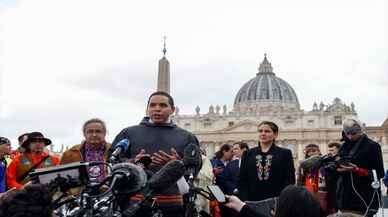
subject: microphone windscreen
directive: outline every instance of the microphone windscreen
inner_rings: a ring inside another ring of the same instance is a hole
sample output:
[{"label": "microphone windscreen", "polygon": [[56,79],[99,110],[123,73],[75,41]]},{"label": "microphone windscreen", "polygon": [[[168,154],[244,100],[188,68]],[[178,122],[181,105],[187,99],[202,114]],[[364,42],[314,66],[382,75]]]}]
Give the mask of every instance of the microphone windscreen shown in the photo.
[{"label": "microphone windscreen", "polygon": [[115,146],[115,148],[121,147],[119,148],[121,148],[125,151],[127,151],[128,147],[129,147],[130,141],[127,139],[122,139],[122,140],[118,142]]},{"label": "microphone windscreen", "polygon": [[201,160],[202,160],[200,147],[196,144],[190,143],[192,144],[187,145],[184,150],[183,162],[186,167],[190,166],[194,167],[198,167],[201,166]]},{"label": "microphone windscreen", "polygon": [[321,162],[321,156],[317,155],[318,156],[313,156],[306,159],[301,162],[300,167],[305,170],[308,171],[310,171],[312,169],[319,167],[319,166]]},{"label": "microphone windscreen", "polygon": [[159,192],[168,188],[173,185],[183,176],[185,172],[185,168],[183,162],[178,160],[174,160],[169,162],[164,166],[149,179],[148,183],[150,188],[157,192]]},{"label": "microphone windscreen", "polygon": [[147,176],[144,170],[139,166],[131,163],[126,162],[124,163],[120,163],[116,164],[112,167],[113,171],[112,172],[113,176],[116,174],[125,174],[121,178],[117,180],[117,181],[113,187],[113,190],[120,194],[133,194],[139,192],[146,185],[147,181]]}]

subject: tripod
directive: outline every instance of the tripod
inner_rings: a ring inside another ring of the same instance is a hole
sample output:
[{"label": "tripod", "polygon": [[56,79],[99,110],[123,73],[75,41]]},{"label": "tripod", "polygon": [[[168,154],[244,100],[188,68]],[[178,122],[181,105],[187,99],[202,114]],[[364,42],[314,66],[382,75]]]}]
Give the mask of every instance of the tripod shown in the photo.
[{"label": "tripod", "polygon": [[191,172],[188,179],[189,191],[185,196],[185,217],[210,217],[212,216],[204,211],[198,211],[196,207],[195,206],[195,202],[197,198],[198,194],[202,196],[208,200],[211,200],[210,193],[201,188],[194,185],[194,176],[192,172]]}]

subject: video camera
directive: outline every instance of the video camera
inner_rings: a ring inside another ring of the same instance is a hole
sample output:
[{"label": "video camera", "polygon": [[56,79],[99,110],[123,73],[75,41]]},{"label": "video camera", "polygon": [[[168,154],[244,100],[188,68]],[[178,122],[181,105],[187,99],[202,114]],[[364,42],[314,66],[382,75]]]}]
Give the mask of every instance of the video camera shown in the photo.
[{"label": "video camera", "polygon": [[328,155],[321,156],[320,162],[320,166],[326,169],[333,169],[333,170],[337,168],[341,165],[346,166],[350,165],[352,158],[351,156],[343,156],[341,157],[337,155],[330,155],[326,154]]},{"label": "video camera", "polygon": [[344,156],[334,155],[330,155],[326,154],[328,155],[318,156],[313,156],[302,161],[300,165],[303,170],[309,171],[313,169],[322,168],[328,169],[331,170],[336,170],[340,165],[344,165],[345,166],[350,165],[352,158],[351,156]]}]

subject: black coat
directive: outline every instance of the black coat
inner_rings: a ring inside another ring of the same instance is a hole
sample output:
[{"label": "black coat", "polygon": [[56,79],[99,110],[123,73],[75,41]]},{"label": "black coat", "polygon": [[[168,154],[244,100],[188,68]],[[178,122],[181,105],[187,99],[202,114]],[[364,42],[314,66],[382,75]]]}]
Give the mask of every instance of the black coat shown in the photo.
[{"label": "black coat", "polygon": [[[360,168],[367,169],[370,175],[361,177],[354,172],[346,172],[338,173],[337,190],[337,204],[339,209],[346,210],[352,210],[364,212],[366,211],[366,207],[363,202],[353,189],[352,184],[352,180],[355,189],[362,197],[369,206],[375,190],[370,186],[373,180],[372,174],[372,170],[376,170],[378,179],[381,179],[384,175],[384,171],[381,148],[379,144],[371,140],[365,134],[358,140],[360,141],[353,142],[349,140],[345,137],[339,153],[341,158],[348,157],[346,158],[351,158],[351,162]],[[376,192],[372,205],[370,209],[377,209],[378,207],[377,193]],[[380,189],[378,189],[379,196],[381,197]],[[352,152],[353,147],[357,147],[354,150]],[[359,142],[359,145],[356,144]]]},{"label": "black coat", "polygon": [[[291,184],[295,184],[295,171],[292,154],[290,150],[273,145],[271,147],[266,153],[262,152],[259,144],[259,146],[244,152],[241,160],[240,175],[238,185],[239,195],[242,200],[257,201],[279,196],[280,192],[287,186]],[[269,165],[269,170],[265,171],[265,170]]]}]

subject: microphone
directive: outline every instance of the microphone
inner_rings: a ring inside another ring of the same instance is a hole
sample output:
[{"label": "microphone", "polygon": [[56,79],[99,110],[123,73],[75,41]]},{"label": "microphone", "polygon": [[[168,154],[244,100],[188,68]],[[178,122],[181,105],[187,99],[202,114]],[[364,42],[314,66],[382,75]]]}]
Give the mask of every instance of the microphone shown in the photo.
[{"label": "microphone", "polygon": [[111,161],[109,162],[114,162],[118,160],[122,152],[126,152],[128,150],[130,143],[130,141],[128,139],[124,139],[120,141],[115,145],[114,151],[113,151],[109,160]]},{"label": "microphone", "polygon": [[373,177],[373,181],[371,185],[372,188],[377,189],[380,187],[380,183],[377,177],[377,174],[375,169],[372,170]]},{"label": "microphone", "polygon": [[321,156],[317,155],[318,156],[312,156],[304,160],[300,163],[300,167],[305,170],[307,171],[311,171],[309,170],[319,167],[321,162]]},{"label": "microphone", "polygon": [[147,169],[152,162],[152,161],[151,157],[147,156],[144,156],[142,157],[137,161],[134,163],[140,166],[145,169]]},{"label": "microphone", "polygon": [[185,168],[183,162],[178,160],[174,160],[169,162],[164,166],[150,178],[147,184],[148,188],[141,192],[145,198],[143,201],[136,203],[123,211],[122,216],[125,217],[131,217],[135,215],[139,210],[142,206],[143,202],[147,200],[146,198],[151,198],[154,192],[159,192],[168,188],[173,185],[183,176],[185,172]]},{"label": "microphone", "polygon": [[128,162],[123,163],[119,163],[114,165],[112,169],[113,169],[112,174],[113,179],[111,183],[113,191],[118,194],[127,194],[131,195],[137,193],[145,187],[147,183],[147,176],[144,170],[139,166]]},{"label": "microphone", "polygon": [[183,162],[179,160],[174,160],[169,162],[164,166],[149,179],[148,184],[151,190],[155,192],[159,192],[168,188],[175,184],[184,174],[185,172],[185,168]]},{"label": "microphone", "polygon": [[190,143],[190,144],[186,146],[184,150],[183,163],[185,167],[189,170],[189,172],[195,176],[196,176],[201,168],[202,164],[202,160],[201,151],[198,145],[196,144]]}]

